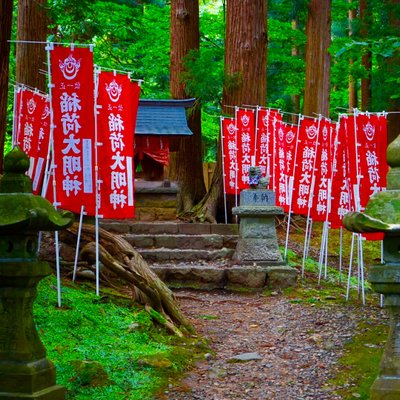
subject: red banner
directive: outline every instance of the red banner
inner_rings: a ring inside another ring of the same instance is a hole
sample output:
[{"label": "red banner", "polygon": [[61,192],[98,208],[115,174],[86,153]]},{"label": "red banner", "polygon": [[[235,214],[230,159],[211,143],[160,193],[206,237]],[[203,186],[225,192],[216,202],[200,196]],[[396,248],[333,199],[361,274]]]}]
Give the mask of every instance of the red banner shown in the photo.
[{"label": "red banner", "polygon": [[296,150],[297,136],[298,131],[297,127],[277,119],[275,119],[275,148],[274,153],[276,154],[273,175],[275,178],[277,198],[276,201],[277,205],[283,208],[285,212],[289,212],[291,177],[293,176],[295,155]]},{"label": "red banner", "polygon": [[223,161],[224,189],[226,194],[237,194],[238,192],[237,182],[238,168],[238,156],[237,135],[236,122],[234,118],[227,118],[221,117],[221,134],[223,154]]},{"label": "red banner", "polygon": [[338,228],[342,227],[342,220],[345,214],[354,210],[354,206],[353,195],[350,178],[350,165],[349,152],[347,140],[348,136],[348,124],[349,120],[347,116],[342,115],[339,120],[334,142],[333,170],[332,177],[331,203],[330,212],[328,216],[328,220],[331,228]]},{"label": "red banner", "polygon": [[24,87],[17,92],[17,102],[16,107],[18,110],[18,120],[15,138],[15,144],[19,146],[28,156],[30,160],[30,167],[28,173],[33,182],[33,194],[39,194],[45,170],[46,160],[49,149],[50,125],[50,110],[48,96],[39,93]]},{"label": "red banner", "polygon": [[320,122],[320,130],[318,148],[314,172],[315,181],[314,182],[314,197],[310,215],[313,220],[318,221],[325,221],[327,217],[331,190],[332,166],[332,145],[337,126],[329,120],[323,118]]},{"label": "red banner", "polygon": [[57,196],[56,200],[60,207],[79,214],[83,204],[88,215],[95,215],[95,199],[94,154],[95,137],[94,120],[94,93],[93,54],[90,48],[82,48],[55,46],[50,52],[52,91],[52,104],[54,120],[54,153],[56,192]]},{"label": "red banner", "polygon": [[358,198],[355,198],[356,202],[356,208],[360,211],[364,210],[370,197],[374,194],[386,188],[386,178],[388,167],[386,162],[387,134],[386,117],[383,116],[360,113],[353,117],[349,117],[349,134],[348,141],[350,156],[354,161],[351,165],[351,180]]},{"label": "red banner", "polygon": [[255,152],[255,110],[249,109],[236,108],[236,113],[237,145],[238,153],[237,151],[238,171],[238,180],[237,184],[239,189],[249,189],[249,179],[248,174],[250,166],[255,165],[255,159],[253,159]]},{"label": "red banner", "polygon": [[296,161],[296,172],[294,177],[292,201],[292,212],[297,214],[308,215],[308,210],[310,203],[313,188],[314,174],[314,169],[316,165],[316,159],[318,147],[319,127],[319,120],[309,118],[305,118],[300,121],[300,129]]},{"label": "red banner", "polygon": [[255,165],[260,167],[263,174],[269,176],[271,180],[273,172],[273,167],[272,169],[273,162],[272,158],[274,145],[274,119],[282,120],[281,116],[277,110],[266,109],[258,106],[256,119],[257,123],[255,152],[256,158]]},{"label": "red banner", "polygon": [[99,73],[98,84],[98,98],[97,103],[99,108],[98,119],[98,140],[100,145],[98,149],[99,177],[101,181],[100,201],[99,213],[105,218],[134,218],[134,132],[139,99],[140,87],[136,82],[132,83],[127,75],[118,74],[103,71]]}]

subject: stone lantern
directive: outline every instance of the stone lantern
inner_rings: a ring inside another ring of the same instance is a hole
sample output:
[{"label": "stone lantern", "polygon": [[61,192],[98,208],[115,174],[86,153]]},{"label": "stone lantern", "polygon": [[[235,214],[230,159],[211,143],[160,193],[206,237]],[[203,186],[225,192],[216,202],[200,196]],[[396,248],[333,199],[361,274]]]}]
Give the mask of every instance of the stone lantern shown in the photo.
[{"label": "stone lantern", "polygon": [[51,269],[48,263],[37,260],[38,231],[52,231],[64,229],[73,223],[73,214],[66,212],[57,212],[48,201],[41,197],[32,194],[32,182],[25,174],[29,167],[29,158],[16,146],[4,159],[4,174],[0,180],[0,399],[12,400],[17,399],[60,400],[65,398],[65,388],[56,384],[55,366],[46,358],[46,352],[35,328],[32,309],[39,281],[51,273]]},{"label": "stone lantern", "polygon": [[375,291],[384,295],[384,305],[390,313],[391,321],[389,336],[381,362],[379,375],[371,388],[371,400],[395,400],[400,399],[400,348],[399,344],[400,332],[400,135],[389,146],[387,150],[387,161],[390,167],[387,177],[387,190],[373,195],[370,199],[363,213],[349,213],[344,217],[343,224],[350,231],[359,233],[370,232],[384,232],[383,249],[384,264],[370,266],[368,273],[368,280]]}]

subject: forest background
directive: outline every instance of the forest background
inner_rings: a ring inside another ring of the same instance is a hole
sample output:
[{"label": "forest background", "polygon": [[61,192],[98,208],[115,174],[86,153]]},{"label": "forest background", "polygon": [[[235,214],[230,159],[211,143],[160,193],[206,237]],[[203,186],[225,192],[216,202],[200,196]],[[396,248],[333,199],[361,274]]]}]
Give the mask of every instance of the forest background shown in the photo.
[{"label": "forest background", "polygon": [[[3,0],[0,7],[1,24],[0,33],[0,153],[4,142],[6,152],[10,145],[12,127],[13,83],[24,83],[46,91],[45,77],[46,65],[39,65],[38,70],[32,70],[32,66],[16,60],[31,59],[29,52],[33,45],[25,46],[26,50],[18,50],[17,39],[33,40],[44,33],[36,31],[45,29],[47,40],[57,42],[95,43],[94,57],[96,65],[132,72],[132,78],[143,79],[141,98],[197,97],[201,118],[200,134],[202,143],[202,160],[215,161],[218,154],[219,116],[233,113],[231,106],[242,106],[249,96],[243,95],[236,96],[237,104],[228,104],[226,93],[240,87],[241,71],[232,73],[228,63],[246,67],[251,61],[241,63],[240,36],[263,20],[265,48],[262,53],[264,72],[245,83],[241,90],[248,93],[262,87],[261,94],[256,96],[258,104],[281,109],[289,121],[295,122],[295,118],[289,113],[315,116],[319,114],[336,119],[339,114],[358,108],[364,111],[400,111],[400,65],[399,61],[400,37],[400,0],[267,0],[250,0],[107,0]],[[178,54],[181,64],[177,71],[173,54],[186,38],[175,36],[191,30],[198,38]],[[198,13],[199,24],[183,27],[183,32],[175,29],[183,13]],[[192,210],[204,195],[204,187],[189,195],[190,201],[180,206],[180,211]],[[393,140],[399,132],[399,116],[393,113],[389,128],[389,140]],[[237,48],[231,46],[227,57],[229,42],[236,39],[238,33]],[[236,24],[228,24],[230,14],[239,20]],[[315,56],[322,49],[322,62]],[[33,8],[39,9],[39,13],[32,13]],[[252,6],[257,14],[251,13]]]}]

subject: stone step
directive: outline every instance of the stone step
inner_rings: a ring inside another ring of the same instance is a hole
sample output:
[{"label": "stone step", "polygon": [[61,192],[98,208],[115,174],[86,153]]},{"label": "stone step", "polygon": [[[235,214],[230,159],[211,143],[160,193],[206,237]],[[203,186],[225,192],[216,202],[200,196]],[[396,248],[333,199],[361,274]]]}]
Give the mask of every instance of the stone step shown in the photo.
[{"label": "stone step", "polygon": [[106,230],[114,233],[127,234],[149,234],[153,235],[166,234],[205,235],[209,234],[224,235],[238,235],[238,224],[221,224],[199,223],[169,222],[140,222],[128,220],[102,220],[100,226]]},{"label": "stone step", "polygon": [[154,235],[150,234],[124,234],[123,237],[134,247],[143,249],[156,248],[181,249],[193,249],[202,250],[228,248],[233,249],[237,246],[238,235],[220,235],[214,234],[194,235],[176,234],[172,235],[168,234],[158,234]]},{"label": "stone step", "polygon": [[231,259],[234,253],[234,249],[223,248],[210,250],[192,249],[173,249],[163,248],[147,249],[137,248],[137,250],[148,263],[167,263],[172,261],[181,262],[197,262],[200,260],[214,261],[222,259]]},{"label": "stone step", "polygon": [[293,285],[296,279],[298,273],[296,269],[282,265],[269,267],[232,265],[222,262],[220,263],[205,264],[193,263],[192,265],[184,264],[174,264],[150,265],[151,269],[171,288],[188,288],[206,290],[218,289],[237,290],[243,290],[243,288],[250,290],[262,290],[269,286],[275,289],[282,289]]}]

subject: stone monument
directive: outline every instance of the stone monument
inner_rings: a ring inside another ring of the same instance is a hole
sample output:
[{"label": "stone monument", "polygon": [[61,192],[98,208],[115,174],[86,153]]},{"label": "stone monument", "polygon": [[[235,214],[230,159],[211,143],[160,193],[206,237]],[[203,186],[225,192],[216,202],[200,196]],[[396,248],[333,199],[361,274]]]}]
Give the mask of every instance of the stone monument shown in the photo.
[{"label": "stone monument", "polygon": [[14,400],[18,399],[53,400],[61,400],[65,398],[65,388],[56,384],[55,366],[46,358],[46,352],[35,328],[32,306],[36,295],[36,288],[40,280],[51,273],[51,268],[46,262],[38,261],[37,254],[38,231],[43,230],[52,231],[66,228],[73,223],[73,214],[66,212],[57,212],[48,201],[41,197],[32,195],[32,182],[25,174],[29,167],[29,158],[16,146],[4,159],[4,174],[0,181],[0,399]]},{"label": "stone monument", "polygon": [[275,217],[279,215],[283,215],[283,208],[275,206],[275,193],[267,188],[270,179],[262,177],[261,171],[259,167],[251,167],[249,173],[249,179],[250,189],[243,190],[240,194],[240,206],[232,209],[233,214],[240,217],[239,234],[239,238],[233,260],[236,264],[247,266],[255,266],[266,272],[266,285],[272,288],[281,288],[296,285],[297,270],[286,265],[281,255],[278,244],[275,223]]},{"label": "stone monument", "polygon": [[400,348],[399,343],[400,331],[400,210],[400,135],[389,146],[387,150],[387,161],[390,167],[387,177],[387,192],[380,192],[373,195],[370,199],[363,213],[349,213],[344,217],[343,224],[350,231],[359,233],[370,232],[384,232],[383,249],[383,255],[384,263],[380,265],[373,265],[368,272],[368,280],[375,291],[384,295],[384,305],[391,315],[391,325],[388,339],[380,365],[380,373],[371,388],[370,400],[395,400],[400,399]]}]

